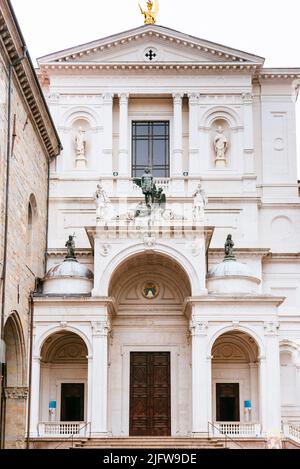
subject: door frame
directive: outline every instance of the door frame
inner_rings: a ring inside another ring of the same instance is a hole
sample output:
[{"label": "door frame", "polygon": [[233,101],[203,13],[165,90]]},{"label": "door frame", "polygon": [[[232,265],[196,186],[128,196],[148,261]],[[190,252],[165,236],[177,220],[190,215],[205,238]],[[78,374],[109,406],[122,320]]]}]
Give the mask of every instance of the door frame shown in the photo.
[{"label": "door frame", "polygon": [[240,410],[240,422],[244,422],[243,405],[244,397],[245,379],[230,379],[230,377],[228,378],[220,378],[222,379],[214,378],[212,381],[212,392],[213,414],[213,422],[216,422],[217,414],[217,405],[216,384],[218,383],[223,384],[230,383],[235,384],[239,384],[239,388]]},{"label": "door frame", "polygon": [[170,352],[170,378],[171,394],[170,398],[171,404],[171,435],[176,436],[179,432],[179,420],[178,397],[179,376],[178,371],[178,357],[180,353],[180,345],[168,346],[151,345],[145,346],[123,345],[121,350],[122,358],[122,380],[121,425],[121,433],[125,436],[129,436],[130,412],[130,352]]},{"label": "door frame", "polygon": [[[240,383],[232,382],[220,383],[222,382],[218,382],[215,384],[216,388],[216,418],[217,422],[223,422],[221,421],[228,422],[240,422],[241,420],[240,409],[241,405],[240,392]],[[218,392],[218,386],[221,387],[222,385],[227,386],[234,386],[237,391],[237,395],[234,396],[235,400],[235,408],[234,412],[238,414],[238,418],[234,420],[222,420],[218,419],[218,412],[220,415],[221,411],[219,398],[220,399],[221,398],[220,394]]]},{"label": "door frame", "polygon": [[[153,392],[149,393],[149,389],[145,389],[147,396],[147,402],[149,397],[152,398],[152,403],[147,409],[147,416],[150,409],[154,410],[154,394],[159,390],[154,386],[155,357],[163,357],[164,367],[167,363],[167,371],[166,380],[163,384],[167,385],[164,390],[167,390],[167,406],[165,407],[165,411],[168,417],[167,431],[167,435],[155,435],[158,436],[171,436],[171,352],[130,352],[130,401],[129,430],[130,436],[143,436],[142,434],[138,435],[139,434],[134,435],[134,422],[136,417],[132,400],[135,395],[134,392],[134,384],[136,384],[134,380],[134,366],[133,356],[141,356],[145,357],[145,363],[147,372],[146,377],[147,382],[151,381],[152,385],[150,388]],[[155,436],[150,433],[155,429],[152,427],[149,434],[145,436]]]},{"label": "door frame", "polygon": [[61,392],[62,384],[84,384],[84,422],[86,422],[87,418],[87,409],[88,391],[88,387],[87,389],[88,384],[87,379],[73,379],[69,378],[71,379],[60,379],[56,381],[56,396],[57,406],[56,413],[57,421],[61,422]]}]

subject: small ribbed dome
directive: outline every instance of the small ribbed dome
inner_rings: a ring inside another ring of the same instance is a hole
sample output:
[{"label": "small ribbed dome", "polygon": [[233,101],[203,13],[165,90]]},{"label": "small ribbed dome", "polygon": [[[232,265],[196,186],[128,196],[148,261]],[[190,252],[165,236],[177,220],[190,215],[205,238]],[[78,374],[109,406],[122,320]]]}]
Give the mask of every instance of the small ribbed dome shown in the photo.
[{"label": "small ribbed dome", "polygon": [[75,294],[90,294],[93,287],[93,273],[84,265],[80,263],[74,258],[66,258],[63,262],[51,268],[48,272],[45,278],[43,289],[44,294],[58,295]]},{"label": "small ribbed dome", "polygon": [[235,276],[251,277],[255,277],[253,273],[250,271],[246,265],[235,260],[229,259],[225,259],[224,261],[214,266],[209,270],[208,274],[208,278],[220,277]]},{"label": "small ribbed dome", "polygon": [[82,278],[93,279],[93,273],[84,265],[75,260],[66,259],[65,261],[51,268],[47,273],[46,278],[72,277]]},{"label": "small ribbed dome", "polygon": [[260,284],[260,280],[251,272],[247,265],[239,262],[236,259],[233,252],[233,248],[234,244],[232,240],[232,236],[228,235],[225,246],[225,257],[222,262],[210,268],[207,277],[207,285],[209,293],[222,294],[252,294],[257,292],[258,285]]}]

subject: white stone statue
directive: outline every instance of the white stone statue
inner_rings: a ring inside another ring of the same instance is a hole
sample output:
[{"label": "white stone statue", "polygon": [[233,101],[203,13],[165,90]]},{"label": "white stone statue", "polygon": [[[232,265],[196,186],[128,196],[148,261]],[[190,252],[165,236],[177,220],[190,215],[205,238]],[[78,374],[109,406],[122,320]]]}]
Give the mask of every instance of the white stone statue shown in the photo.
[{"label": "white stone statue", "polygon": [[76,144],[76,152],[77,158],[76,157],[77,164],[79,161],[79,165],[80,167],[80,162],[85,162],[86,160],[86,142],[85,131],[80,127],[79,129],[75,140]]},{"label": "white stone statue", "polygon": [[106,220],[108,215],[108,209],[110,204],[110,200],[106,193],[101,184],[97,184],[97,190],[94,197],[97,206],[96,217],[97,221]]},{"label": "white stone statue", "polygon": [[208,200],[207,196],[204,190],[201,185],[202,184],[199,184],[196,190],[193,194],[194,201],[193,210],[193,217],[195,221],[200,221],[204,220],[204,215],[205,207],[207,206]]},{"label": "white stone statue", "polygon": [[215,134],[214,143],[215,154],[216,156],[215,163],[217,167],[226,167],[226,152],[228,148],[228,140],[224,134],[223,128],[222,126],[218,126],[216,136]]}]

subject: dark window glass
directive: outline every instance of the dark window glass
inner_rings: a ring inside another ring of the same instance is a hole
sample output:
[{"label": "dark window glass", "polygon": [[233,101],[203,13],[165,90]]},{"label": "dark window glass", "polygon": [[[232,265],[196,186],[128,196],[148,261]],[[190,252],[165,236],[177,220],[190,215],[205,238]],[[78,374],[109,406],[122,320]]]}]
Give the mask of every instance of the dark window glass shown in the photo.
[{"label": "dark window glass", "polygon": [[146,166],[150,167],[154,176],[157,177],[169,177],[169,170],[170,166],[169,159],[169,121],[152,121],[148,122],[142,121],[132,122],[132,173],[133,177],[140,177],[143,173]]}]

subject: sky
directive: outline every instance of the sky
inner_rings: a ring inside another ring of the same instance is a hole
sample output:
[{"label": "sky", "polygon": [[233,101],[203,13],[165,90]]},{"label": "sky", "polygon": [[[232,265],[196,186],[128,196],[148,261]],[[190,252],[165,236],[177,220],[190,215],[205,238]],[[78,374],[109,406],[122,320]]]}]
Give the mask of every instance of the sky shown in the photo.
[{"label": "sky", "polygon": [[[195,36],[261,56],[266,58],[265,67],[300,67],[300,49],[299,32],[300,0],[215,0],[211,1],[195,0],[159,0],[160,9],[157,23]],[[74,46],[142,25],[143,19],[138,7],[138,0],[11,0],[33,61],[37,58],[47,54]],[[300,95],[297,107],[298,172],[300,180]],[[146,6],[146,0],[139,0],[142,6]]]}]

